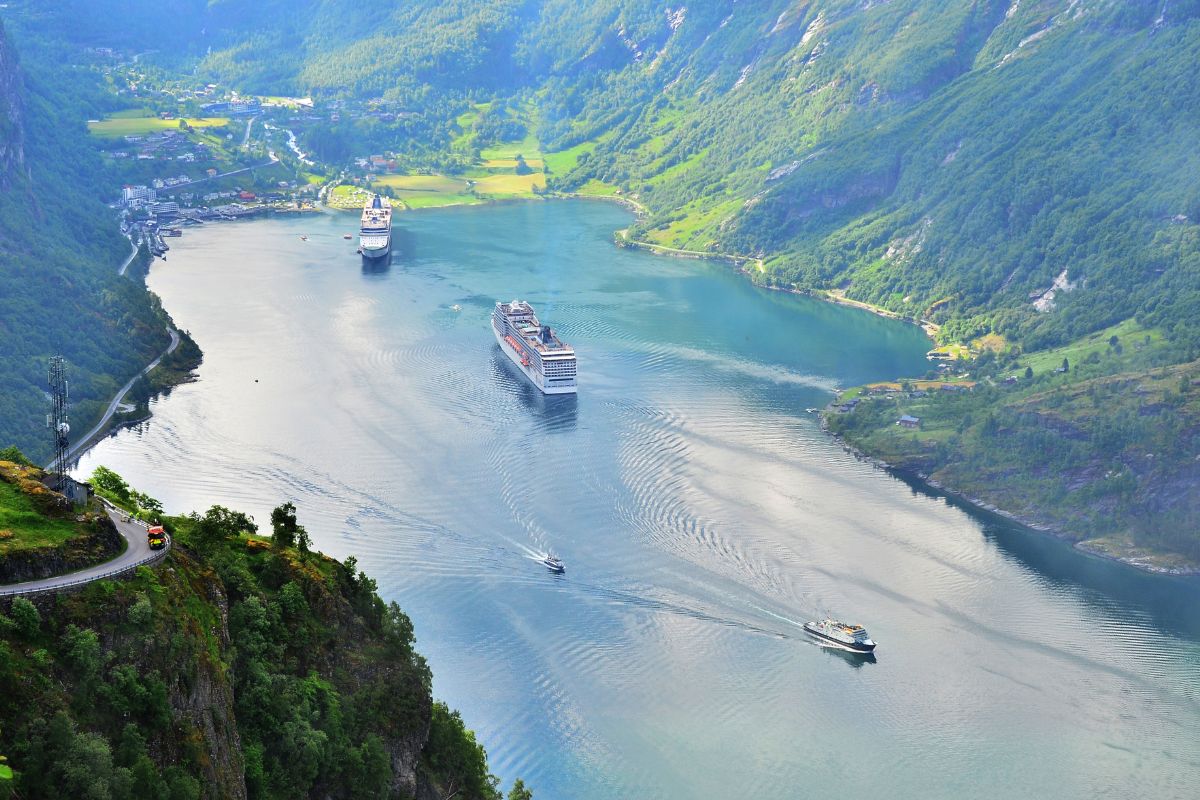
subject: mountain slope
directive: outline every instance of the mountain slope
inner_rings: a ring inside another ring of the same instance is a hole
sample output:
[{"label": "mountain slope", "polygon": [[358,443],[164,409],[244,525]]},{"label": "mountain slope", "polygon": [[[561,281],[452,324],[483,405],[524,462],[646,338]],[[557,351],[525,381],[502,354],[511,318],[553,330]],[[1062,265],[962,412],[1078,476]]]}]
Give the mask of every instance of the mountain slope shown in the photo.
[{"label": "mountain slope", "polygon": [[37,460],[45,459],[50,449],[44,435],[46,358],[58,353],[67,357],[76,430],[98,418],[111,393],[166,346],[165,317],[142,286],[115,273],[131,248],[118,231],[115,217],[98,198],[111,191],[82,124],[96,100],[87,94],[87,79],[71,80],[72,67],[54,69],[36,60],[32,70],[23,69],[4,30],[0,27],[0,371],[0,442],[18,444]]},{"label": "mountain slope", "polygon": [[[16,774],[14,798],[201,799],[461,797],[470,800],[499,800],[483,751],[457,715],[430,697],[430,669],[415,650],[411,623],[395,604],[387,605],[375,594],[375,582],[347,562],[246,534],[247,517],[216,506],[204,515],[166,520],[173,533],[173,548],[161,565],[118,580],[96,582],[73,594],[0,599],[0,747]],[[0,784],[0,795],[10,796],[8,784]]]},{"label": "mountain slope", "polygon": [[[947,335],[961,338],[994,329],[1031,347],[1061,342],[1137,313],[1192,344],[1200,335],[1184,316],[1197,288],[1188,273],[1164,265],[1193,253],[1191,228],[1200,216],[1200,193],[1194,187],[1200,159],[1187,143],[1195,132],[1196,82],[1189,78],[1200,48],[1200,3],[1096,0],[968,0],[939,4],[908,0],[880,3],[851,0],[710,0],[676,5],[640,0],[504,0],[386,3],[367,8],[347,0],[301,0],[297,3],[179,0],[181,24],[171,34],[186,40],[203,73],[246,90],[385,98],[438,120],[423,133],[442,145],[468,100],[496,97],[528,100],[544,151],[584,145],[588,153],[572,170],[552,177],[552,188],[574,189],[594,179],[621,187],[653,212],[633,233],[670,246],[766,255],[772,280],[813,288],[844,288],[850,296],[949,324]],[[1058,313],[1038,313],[1029,302],[1030,293],[1046,291],[1064,270],[1073,292],[1057,292]],[[106,0],[118,11],[131,1]]]},{"label": "mountain slope", "polygon": [[[1196,135],[1200,92],[1189,76],[1200,54],[1200,20],[1172,6],[1172,23],[1082,7],[1066,22],[1057,17],[1031,33],[1022,28],[1024,47],[991,42],[968,73],[910,111],[865,134],[828,142],[819,154],[773,185],[721,238],[727,247],[787,252],[774,264],[783,278],[806,285],[847,286],[850,295],[908,313],[956,323],[946,333],[959,339],[996,329],[1031,348],[1060,343],[1135,315],[1147,325],[1163,327],[1188,347],[1200,343],[1200,331],[1190,310],[1200,296],[1194,243],[1200,216],[1200,155],[1186,143]],[[1055,309],[1037,310],[1029,298],[1050,288],[1059,275],[1076,290],[1056,292]]]},{"label": "mountain slope", "polygon": [[[319,121],[307,132],[313,152],[334,163],[369,150],[395,150],[408,167],[448,172],[476,167],[499,131],[534,131],[545,160],[549,190],[622,194],[646,210],[628,236],[675,248],[756,256],[765,266],[753,279],[783,288],[838,294],[936,324],[939,338],[986,352],[970,368],[975,379],[1003,383],[1030,364],[1049,385],[1013,418],[1022,424],[1053,418],[1056,406],[1077,408],[1088,444],[1070,447],[1086,479],[1107,459],[1112,425],[1124,428],[1122,449],[1154,448],[1162,429],[1182,432],[1167,466],[1128,470],[1136,482],[1117,515],[1144,530],[1155,527],[1153,481],[1191,487],[1196,477],[1182,466],[1195,434],[1188,403],[1147,404],[1135,412],[1154,421],[1125,425],[1113,405],[1080,403],[1069,377],[1042,367],[1048,354],[1089,348],[1089,339],[1121,325],[1152,342],[1134,364],[1100,358],[1085,376],[1097,393],[1153,381],[1156,369],[1196,361],[1200,335],[1200,152],[1196,148],[1200,86],[1192,74],[1200,58],[1200,0],[890,0],[699,0],[679,4],[637,0],[478,0],[386,2],[367,7],[349,0],[175,0],[179,23],[167,35],[179,45],[163,61],[246,91],[311,93],[322,101],[382,101],[397,121]],[[1002,395],[982,392],[979,400],[935,412],[956,436],[902,458],[962,483],[981,441],[979,413],[1005,417]],[[1106,488],[1080,484],[1038,493],[1029,488],[1041,464],[1031,446],[992,475],[1000,499],[1018,497],[1026,510],[1062,488],[1084,519],[1106,514]],[[117,17],[135,7],[156,20],[167,8],[144,0],[96,0]],[[110,31],[131,48],[149,41],[140,22]]]}]

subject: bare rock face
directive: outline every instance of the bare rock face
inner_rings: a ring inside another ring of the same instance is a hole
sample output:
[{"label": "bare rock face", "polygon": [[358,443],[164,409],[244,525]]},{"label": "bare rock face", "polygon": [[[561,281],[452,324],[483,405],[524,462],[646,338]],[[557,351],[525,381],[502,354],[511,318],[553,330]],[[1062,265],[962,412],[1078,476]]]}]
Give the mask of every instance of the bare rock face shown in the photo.
[{"label": "bare rock face", "polygon": [[24,109],[20,91],[22,80],[14,52],[8,40],[2,25],[0,25],[0,188],[6,188],[11,185],[12,178],[24,168]]},{"label": "bare rock face", "polygon": [[[204,659],[197,659],[188,675],[179,674],[168,690],[170,705],[184,726],[196,732],[203,743],[206,756],[203,765],[208,797],[223,800],[244,800],[247,796],[244,756],[234,708],[233,666],[224,669]],[[202,587],[209,601],[220,611],[220,624],[216,631],[221,652],[228,653],[232,643],[228,629],[228,599],[219,580],[209,576]]]}]

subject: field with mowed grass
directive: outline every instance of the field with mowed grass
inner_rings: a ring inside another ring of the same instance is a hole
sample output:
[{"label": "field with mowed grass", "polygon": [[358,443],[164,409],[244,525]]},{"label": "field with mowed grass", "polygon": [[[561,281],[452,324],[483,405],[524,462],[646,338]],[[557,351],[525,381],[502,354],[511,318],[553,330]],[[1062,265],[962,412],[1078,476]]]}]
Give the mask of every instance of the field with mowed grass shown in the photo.
[{"label": "field with mowed grass", "polygon": [[434,174],[430,175],[391,175],[381,176],[372,184],[372,188],[380,191],[387,189],[394,196],[394,200],[409,208],[414,209],[476,204],[484,201],[472,194],[469,182],[464,179]]},{"label": "field with mowed grass", "polygon": [[479,179],[475,184],[474,188],[477,193],[482,195],[511,197],[518,196],[532,196],[535,190],[545,189],[545,176],[541,173],[534,173],[525,175],[505,174],[498,174]]},{"label": "field with mowed grass", "polygon": [[389,187],[398,192],[464,193],[469,189],[466,180],[436,175],[388,175],[377,178],[373,183],[373,187]]},{"label": "field with mowed grass", "polygon": [[[157,117],[143,116],[136,117],[114,115],[102,120],[88,120],[88,131],[97,137],[112,138],[131,135],[143,135],[168,130],[179,130],[181,119],[161,119]],[[229,119],[222,117],[189,118],[185,120],[190,128],[219,128],[229,124]]]},{"label": "field with mowed grass", "polygon": [[529,133],[523,140],[515,142],[504,142],[488,148],[481,149],[480,157],[484,162],[515,159],[519,155],[523,156],[526,160],[533,159],[541,160],[542,156],[540,145],[534,133]]}]

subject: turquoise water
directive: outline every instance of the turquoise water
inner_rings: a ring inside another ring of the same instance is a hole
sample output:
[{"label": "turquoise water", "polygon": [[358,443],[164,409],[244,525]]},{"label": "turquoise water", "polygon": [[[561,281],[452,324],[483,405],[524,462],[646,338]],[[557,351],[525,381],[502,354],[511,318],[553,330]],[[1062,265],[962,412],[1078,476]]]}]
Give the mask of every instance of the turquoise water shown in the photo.
[{"label": "turquoise water", "polygon": [[[153,421],[105,441],[83,460],[82,472],[106,463],[177,512],[227,504],[265,520],[272,506],[291,498],[320,548],[340,558],[352,554],[412,616],[439,696],[462,711],[506,783],[522,775],[541,798],[859,797],[1192,797],[1200,773],[1200,584],[1150,576],[1077,554],[1059,541],[968,512],[855,459],[822,434],[807,407],[825,405],[835,387],[925,371],[927,342],[915,327],[797,297],[757,290],[725,267],[616,249],[610,236],[629,216],[607,205],[565,201],[401,214],[396,254],[388,267],[365,269],[342,234],[356,227],[353,214],[231,224],[187,232],[151,273],[150,286],[207,353],[198,379],[155,403]],[[493,303],[526,298],[580,355],[579,398],[542,398],[499,355],[488,324]],[[874,664],[814,645],[798,625],[823,613],[860,621],[881,644]],[[534,558],[549,547],[565,558],[567,574],[552,576]]]}]

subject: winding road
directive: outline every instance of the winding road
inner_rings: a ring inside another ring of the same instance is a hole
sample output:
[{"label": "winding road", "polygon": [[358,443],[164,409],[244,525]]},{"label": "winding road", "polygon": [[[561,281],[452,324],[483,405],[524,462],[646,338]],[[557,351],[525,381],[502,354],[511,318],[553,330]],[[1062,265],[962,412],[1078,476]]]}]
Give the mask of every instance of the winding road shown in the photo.
[{"label": "winding road", "polygon": [[155,563],[165,557],[169,551],[172,543],[168,536],[166,548],[157,551],[150,549],[146,534],[147,526],[139,521],[126,522],[125,513],[105,502],[106,512],[128,544],[125,551],[113,559],[85,569],[48,578],[0,586],[0,596],[30,594],[57,591],[128,572],[139,566]]},{"label": "winding road", "polygon": [[131,252],[119,268],[118,273],[119,276],[125,276],[127,270],[139,251],[138,245],[132,237],[128,237],[131,245]]},{"label": "winding road", "polygon": [[102,417],[90,431],[74,443],[68,450],[68,458],[73,458],[103,431],[133,385],[139,378],[147,374],[161,363],[163,359],[177,348],[180,342],[180,336],[175,329],[168,327],[167,330],[171,338],[168,348],[126,383],[113,398]]},{"label": "winding road", "polygon": [[[109,517],[126,542],[126,549],[115,558],[82,570],[38,580],[0,586],[0,596],[38,593],[59,590],[124,573],[139,566],[160,561],[170,549],[171,541],[168,536],[166,548],[156,551],[150,549],[146,534],[146,525],[139,521],[127,520],[125,512],[101,500]],[[165,357],[176,350],[181,340],[177,330],[167,326],[171,341],[166,350],[127,382],[112,399],[103,416],[92,429],[69,448],[68,457],[73,458],[103,431],[136,381],[159,365]],[[130,238],[131,253],[117,270],[122,277],[138,252],[137,244]]]}]

